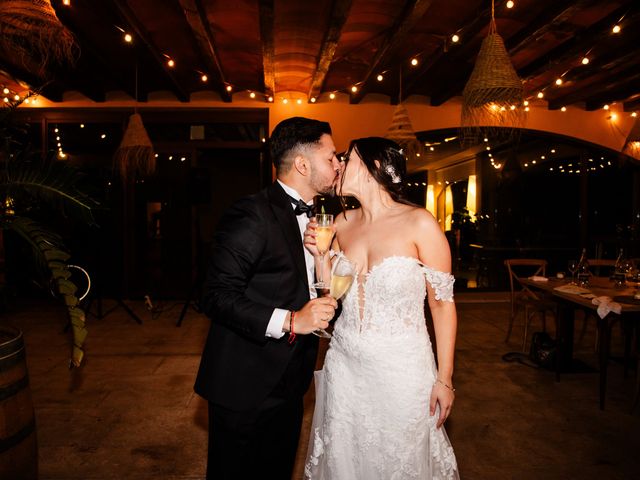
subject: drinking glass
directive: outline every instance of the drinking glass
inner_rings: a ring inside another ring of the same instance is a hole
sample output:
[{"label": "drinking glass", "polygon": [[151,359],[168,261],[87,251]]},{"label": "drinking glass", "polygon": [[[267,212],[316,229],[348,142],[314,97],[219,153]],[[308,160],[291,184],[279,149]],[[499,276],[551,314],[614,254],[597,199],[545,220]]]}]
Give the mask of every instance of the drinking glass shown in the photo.
[{"label": "drinking glass", "polygon": [[[353,282],[357,267],[357,265],[349,260],[342,254],[339,253],[333,265],[329,291],[330,295],[337,300],[343,297],[349,289]],[[325,338],[331,338],[331,334],[323,329],[319,329],[311,332],[316,335]]]},{"label": "drinking glass", "polygon": [[578,266],[578,261],[574,259],[575,260],[570,260],[568,263],[568,269],[572,276],[571,285],[576,285],[575,278],[575,273],[577,272]]},{"label": "drinking glass", "polygon": [[633,297],[636,299],[640,299],[640,265],[635,265],[632,260],[628,260],[622,265],[625,273],[627,284],[635,286],[635,290],[633,293]]},{"label": "drinking glass", "polygon": [[[324,265],[324,255],[329,251],[334,232],[332,226],[334,217],[330,214],[317,214],[315,217],[317,222],[316,233],[316,246],[321,259],[321,265]],[[330,286],[323,280],[323,267],[317,270],[317,281],[313,286],[317,289],[326,289]]]}]

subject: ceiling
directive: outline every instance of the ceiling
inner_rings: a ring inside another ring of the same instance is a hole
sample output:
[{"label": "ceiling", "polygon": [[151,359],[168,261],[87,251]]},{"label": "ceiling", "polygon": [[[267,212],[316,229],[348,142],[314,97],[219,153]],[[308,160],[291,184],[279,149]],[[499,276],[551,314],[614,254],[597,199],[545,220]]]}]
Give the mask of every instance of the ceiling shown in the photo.
[{"label": "ceiling", "polygon": [[[74,66],[59,66],[43,75],[38,74],[37,59],[19,58],[6,53],[0,55],[1,84],[19,80],[35,87],[46,83],[41,94],[53,101],[62,101],[66,91],[77,91],[96,102],[105,102],[116,90],[145,102],[158,91],[169,91],[181,102],[188,102],[194,93],[208,90],[217,92],[224,101],[231,102],[235,93],[245,91],[256,93],[256,101],[268,101],[269,96],[286,96],[327,102],[330,92],[349,93],[351,103],[358,103],[368,94],[384,94],[394,103],[410,95],[425,95],[435,107],[460,94],[472,70],[482,40],[487,34],[492,2],[485,0],[241,0],[231,2],[219,0],[52,0],[59,19],[76,37],[80,52]],[[515,0],[514,8],[507,8],[506,1],[495,0],[496,24],[528,95],[534,98],[541,90],[551,110],[574,104],[592,110],[614,102],[622,103],[625,111],[640,109],[640,0]],[[133,36],[130,44],[123,40],[125,32]],[[622,28],[616,35],[611,29],[616,24]],[[451,40],[454,34],[460,36],[457,44]],[[554,82],[561,76],[563,83],[559,87]],[[590,63],[581,63],[585,55]]]}]

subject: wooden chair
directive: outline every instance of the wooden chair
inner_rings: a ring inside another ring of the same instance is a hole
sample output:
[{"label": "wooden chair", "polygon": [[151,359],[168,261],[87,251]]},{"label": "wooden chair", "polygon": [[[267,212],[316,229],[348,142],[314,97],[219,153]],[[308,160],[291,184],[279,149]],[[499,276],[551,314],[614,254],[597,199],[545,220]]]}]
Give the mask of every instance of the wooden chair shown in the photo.
[{"label": "wooden chair", "polygon": [[552,300],[545,299],[541,293],[535,292],[521,283],[521,279],[535,275],[540,276],[545,276],[547,264],[547,260],[537,259],[506,259],[504,263],[508,271],[510,283],[511,312],[508,329],[505,342],[509,341],[512,331],[514,320],[520,309],[524,309],[524,328],[522,350],[526,352],[527,346],[527,339],[529,326],[534,315],[539,313],[542,318],[543,329],[546,331],[546,313],[552,313],[556,319],[557,304]]}]

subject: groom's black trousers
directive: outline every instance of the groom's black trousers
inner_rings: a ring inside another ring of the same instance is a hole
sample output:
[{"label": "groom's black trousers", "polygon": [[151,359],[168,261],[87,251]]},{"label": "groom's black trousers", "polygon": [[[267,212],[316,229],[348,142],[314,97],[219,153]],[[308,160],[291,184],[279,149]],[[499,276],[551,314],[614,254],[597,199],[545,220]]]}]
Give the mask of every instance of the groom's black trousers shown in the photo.
[{"label": "groom's black trousers", "polygon": [[257,479],[290,480],[295,460],[303,412],[303,402],[301,397],[286,399],[271,396],[257,409],[241,412],[235,412],[209,402],[209,438],[207,480],[234,480]]}]

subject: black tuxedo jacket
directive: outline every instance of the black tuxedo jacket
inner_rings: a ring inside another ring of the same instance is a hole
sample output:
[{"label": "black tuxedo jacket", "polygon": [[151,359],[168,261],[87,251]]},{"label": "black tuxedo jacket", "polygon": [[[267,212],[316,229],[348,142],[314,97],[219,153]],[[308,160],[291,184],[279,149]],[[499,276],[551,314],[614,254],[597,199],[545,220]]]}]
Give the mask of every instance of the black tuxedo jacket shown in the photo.
[{"label": "black tuxedo jacket", "polygon": [[275,388],[284,385],[286,395],[303,395],[309,386],[313,374],[319,340],[313,335],[299,335],[291,345],[286,334],[280,339],[265,338],[266,329],[275,307],[290,310],[299,310],[309,299],[309,289],[300,230],[289,199],[280,185],[276,182],[260,192],[237,202],[225,213],[216,230],[210,263],[203,290],[202,309],[212,320],[195,385],[195,391],[209,401],[233,410],[240,411],[258,407]]}]

